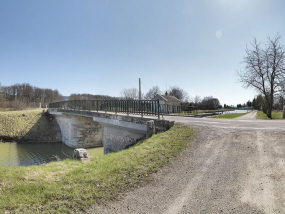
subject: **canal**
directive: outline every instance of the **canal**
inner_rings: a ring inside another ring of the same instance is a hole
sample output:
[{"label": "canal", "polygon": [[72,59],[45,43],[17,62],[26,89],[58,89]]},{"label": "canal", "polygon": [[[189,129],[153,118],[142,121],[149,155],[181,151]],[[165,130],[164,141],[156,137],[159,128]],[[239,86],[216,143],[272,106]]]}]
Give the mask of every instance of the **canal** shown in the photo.
[{"label": "canal", "polygon": [[[22,144],[13,142],[11,143],[0,143],[0,166],[5,167],[23,166],[38,165],[54,161],[66,159],[72,157],[74,149],[71,148],[62,143],[48,143],[26,144]],[[87,149],[90,155],[93,156],[104,155],[104,147],[100,147],[96,148]]]}]

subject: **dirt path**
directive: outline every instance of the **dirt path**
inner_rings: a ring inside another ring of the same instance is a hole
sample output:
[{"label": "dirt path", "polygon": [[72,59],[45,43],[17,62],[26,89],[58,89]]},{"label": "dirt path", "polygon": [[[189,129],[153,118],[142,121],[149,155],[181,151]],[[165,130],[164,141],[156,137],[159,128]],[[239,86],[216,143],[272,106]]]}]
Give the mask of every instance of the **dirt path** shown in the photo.
[{"label": "dirt path", "polygon": [[[208,120],[192,120],[188,123],[196,123],[197,137],[194,141],[189,143],[189,147],[182,153],[180,157],[172,161],[158,173],[152,176],[152,181],[145,186],[125,194],[118,201],[102,206],[95,205],[88,213],[164,213],[168,214],[185,213],[285,213],[285,132],[283,127],[282,130],[272,130],[270,127],[276,124],[269,123],[268,128],[254,128],[253,125],[245,122],[244,123],[253,128],[239,129],[234,127],[242,121],[229,122],[224,126],[232,128],[220,128],[218,125],[222,126],[222,120],[217,120],[209,119],[210,124],[206,125]],[[184,118],[184,123],[188,122]],[[280,126],[280,122],[275,125]]]},{"label": "dirt path", "polygon": [[238,117],[234,119],[241,120],[249,120],[256,119],[257,111],[253,111],[249,113],[239,117]]}]

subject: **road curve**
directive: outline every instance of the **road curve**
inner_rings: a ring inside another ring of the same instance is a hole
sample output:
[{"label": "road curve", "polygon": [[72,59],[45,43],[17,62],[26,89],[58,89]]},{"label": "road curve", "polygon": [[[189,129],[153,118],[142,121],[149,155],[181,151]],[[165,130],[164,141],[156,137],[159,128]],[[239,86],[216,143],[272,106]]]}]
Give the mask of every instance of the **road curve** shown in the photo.
[{"label": "road curve", "polygon": [[87,213],[163,213],[167,214],[190,213],[285,213],[285,121],[211,119],[209,118],[168,117],[164,119],[174,120],[194,127],[198,133],[196,139],[189,143],[188,148],[177,158],[173,160],[158,173],[154,174],[151,182],[144,186],[123,195],[115,202],[111,202],[106,205],[94,205]]}]

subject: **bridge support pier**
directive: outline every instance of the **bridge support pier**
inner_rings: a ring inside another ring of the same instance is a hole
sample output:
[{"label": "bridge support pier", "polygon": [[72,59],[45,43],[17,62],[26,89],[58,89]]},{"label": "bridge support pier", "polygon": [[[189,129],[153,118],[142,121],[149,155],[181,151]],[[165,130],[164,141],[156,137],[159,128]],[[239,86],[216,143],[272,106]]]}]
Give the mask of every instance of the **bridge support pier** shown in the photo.
[{"label": "bridge support pier", "polygon": [[104,153],[116,152],[127,148],[137,143],[139,139],[151,137],[157,131],[165,131],[173,125],[173,122],[161,120],[152,120],[144,118],[116,115],[110,115],[102,113],[83,111],[60,110],[63,112],[55,111],[49,111],[55,118],[61,130],[62,141],[68,146],[74,148],[87,148],[104,146]]},{"label": "bridge support pier", "polygon": [[63,143],[72,148],[90,148],[103,146],[102,141],[103,143],[103,127],[100,123],[92,121],[92,118],[66,114],[58,113],[52,113],[55,117],[57,122],[59,125],[61,131],[62,139]]},{"label": "bridge support pier", "polygon": [[137,141],[145,137],[146,135],[147,130],[147,126],[148,125],[131,123],[126,121],[121,121],[117,120],[95,117],[92,119],[96,122],[98,122],[103,125],[104,129],[103,139],[104,153],[107,154],[111,152],[116,152],[127,148],[137,143]]},{"label": "bridge support pier", "polygon": [[137,141],[145,136],[145,133],[139,132],[133,131],[135,130],[130,130],[123,128],[119,127],[109,126],[104,126],[103,144],[104,148],[104,154],[109,154],[107,153],[115,152],[126,149],[133,145],[137,143]]}]

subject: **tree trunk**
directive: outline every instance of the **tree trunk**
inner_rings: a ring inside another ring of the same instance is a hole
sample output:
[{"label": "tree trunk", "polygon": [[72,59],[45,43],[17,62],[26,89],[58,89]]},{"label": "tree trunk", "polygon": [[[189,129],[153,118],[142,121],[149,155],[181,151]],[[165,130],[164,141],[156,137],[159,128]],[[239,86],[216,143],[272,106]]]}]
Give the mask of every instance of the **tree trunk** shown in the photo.
[{"label": "tree trunk", "polygon": [[272,114],[273,102],[270,97],[270,103],[268,103],[267,117],[271,119],[272,119]]},{"label": "tree trunk", "polygon": [[272,114],[271,116],[272,108],[270,106],[267,111],[267,117],[271,119],[272,119]]},{"label": "tree trunk", "polygon": [[272,112],[274,99],[273,101],[274,92],[273,85],[271,82],[271,86],[270,97],[269,96],[270,99],[268,105],[269,103],[268,108],[268,110],[267,117],[271,119],[272,119],[272,113],[271,115]]}]

